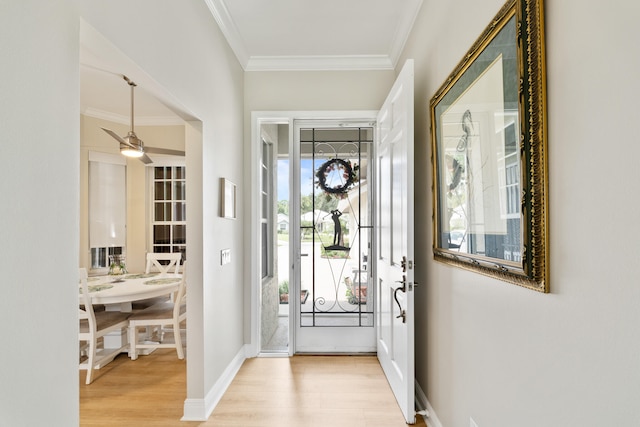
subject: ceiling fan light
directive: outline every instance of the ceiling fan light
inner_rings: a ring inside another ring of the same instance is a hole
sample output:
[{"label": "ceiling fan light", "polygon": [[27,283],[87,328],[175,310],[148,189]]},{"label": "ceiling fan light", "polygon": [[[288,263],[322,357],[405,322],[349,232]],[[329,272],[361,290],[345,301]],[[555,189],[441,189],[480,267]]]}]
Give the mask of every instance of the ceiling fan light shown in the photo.
[{"label": "ceiling fan light", "polygon": [[121,144],[121,149],[120,147],[121,154],[122,154],[128,157],[138,158],[143,156],[144,152],[142,147],[136,148],[135,148]]}]

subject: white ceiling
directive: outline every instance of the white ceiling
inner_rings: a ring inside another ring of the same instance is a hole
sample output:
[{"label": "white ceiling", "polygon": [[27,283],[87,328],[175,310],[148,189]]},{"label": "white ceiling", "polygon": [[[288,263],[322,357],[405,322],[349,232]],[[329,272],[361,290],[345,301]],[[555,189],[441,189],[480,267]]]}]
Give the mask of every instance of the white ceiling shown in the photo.
[{"label": "white ceiling", "polygon": [[[377,70],[394,68],[423,0],[204,0],[245,71],[275,70]],[[81,110],[84,114],[122,123],[129,123],[130,107],[130,87],[114,69],[109,69],[94,50],[83,45],[81,52]],[[160,101],[139,81],[135,91],[135,109],[136,125],[171,123],[179,121],[177,115]]]},{"label": "white ceiling", "polygon": [[205,0],[228,41],[245,70],[374,69],[393,69],[397,61],[423,0]]}]

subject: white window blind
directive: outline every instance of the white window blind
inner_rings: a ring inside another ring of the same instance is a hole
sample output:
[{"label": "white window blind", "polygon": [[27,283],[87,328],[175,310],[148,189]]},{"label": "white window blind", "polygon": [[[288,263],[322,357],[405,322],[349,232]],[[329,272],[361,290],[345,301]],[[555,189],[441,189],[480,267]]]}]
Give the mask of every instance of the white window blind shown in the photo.
[{"label": "white window blind", "polygon": [[126,239],[126,160],[120,156],[94,152],[89,152],[89,238],[90,248],[124,247]]}]

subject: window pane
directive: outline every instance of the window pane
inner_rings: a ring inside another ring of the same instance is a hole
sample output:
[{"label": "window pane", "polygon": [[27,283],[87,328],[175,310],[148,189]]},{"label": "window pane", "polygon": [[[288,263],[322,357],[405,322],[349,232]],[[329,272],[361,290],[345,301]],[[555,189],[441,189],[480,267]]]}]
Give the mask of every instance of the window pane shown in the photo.
[{"label": "window pane", "polygon": [[169,179],[171,179],[172,174],[171,167],[155,167],[154,178],[158,180]]},{"label": "window pane", "polygon": [[155,209],[154,221],[171,221],[171,203],[155,203]]},{"label": "window pane", "polygon": [[173,246],[172,251],[174,253],[181,253],[182,255],[182,262],[186,261],[186,246],[182,245],[178,245],[180,246]]},{"label": "window pane", "polygon": [[268,227],[267,223],[262,223],[262,233],[261,231],[262,239],[262,248],[261,253],[262,251],[261,274],[261,278],[266,278],[269,274],[269,255],[268,232]]},{"label": "window pane", "polygon": [[93,269],[105,267],[107,266],[106,248],[91,248],[91,268]]},{"label": "window pane", "polygon": [[171,253],[171,246],[167,245],[154,245],[153,247],[153,251],[156,253]]},{"label": "window pane", "polygon": [[186,204],[182,202],[176,202],[174,205],[174,211],[173,220],[176,221],[186,221]]},{"label": "window pane", "polygon": [[154,225],[154,244],[170,244],[170,225]]},{"label": "window pane", "polygon": [[91,248],[91,268],[94,269],[105,268],[109,266],[108,262],[109,256],[114,255],[123,255],[123,247],[119,246],[115,247],[109,247]]},{"label": "window pane", "polygon": [[269,172],[266,166],[264,164],[261,169],[262,171],[262,175],[261,180],[262,178],[261,184],[261,188],[263,192],[264,193],[268,193],[269,181]]},{"label": "window pane", "polygon": [[185,200],[186,193],[185,192],[185,182],[183,181],[178,181],[174,182],[174,200]]},{"label": "window pane", "polygon": [[186,226],[184,225],[174,225],[173,228],[173,243],[182,244],[186,243]]},{"label": "window pane", "polygon": [[156,182],[155,185],[155,200],[171,200],[171,191],[170,182]]},{"label": "window pane", "polygon": [[122,247],[109,247],[108,250],[108,255],[122,255]]},{"label": "window pane", "polygon": [[175,179],[185,179],[185,168],[183,167],[176,167],[175,170]]},{"label": "window pane", "polygon": [[262,219],[267,220],[269,216],[269,207],[270,209],[269,202],[269,196],[263,193],[262,196]]},{"label": "window pane", "polygon": [[264,140],[263,139],[262,150],[262,154],[263,164],[269,163],[270,155],[270,149],[269,151],[270,146],[269,144],[264,142]]},{"label": "window pane", "polygon": [[157,179],[163,179],[164,177],[164,168],[162,167],[155,167],[154,170],[154,178]]}]

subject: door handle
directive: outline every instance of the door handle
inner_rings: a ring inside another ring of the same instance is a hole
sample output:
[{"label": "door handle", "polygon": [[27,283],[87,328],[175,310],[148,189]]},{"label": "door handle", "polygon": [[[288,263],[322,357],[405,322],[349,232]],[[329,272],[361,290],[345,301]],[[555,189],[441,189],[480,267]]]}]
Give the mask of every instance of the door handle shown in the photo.
[{"label": "door handle", "polygon": [[401,281],[397,281],[397,283],[401,283],[403,285],[399,287],[397,287],[394,291],[394,298],[399,308],[400,314],[395,318],[402,318],[402,322],[406,324],[406,310],[402,309],[402,307],[398,299],[397,294],[400,290],[401,291],[406,293],[406,276],[403,275],[403,280]]}]

